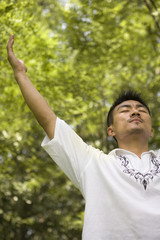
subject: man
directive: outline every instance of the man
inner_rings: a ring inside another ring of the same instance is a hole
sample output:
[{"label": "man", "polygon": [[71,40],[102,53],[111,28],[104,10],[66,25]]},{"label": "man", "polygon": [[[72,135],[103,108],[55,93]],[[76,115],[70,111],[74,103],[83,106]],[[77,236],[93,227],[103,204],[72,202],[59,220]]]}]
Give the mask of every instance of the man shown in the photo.
[{"label": "man", "polygon": [[13,34],[8,43],[8,59],[13,69],[17,83],[18,83],[25,100],[39,123],[43,128],[47,135],[43,141],[42,146],[49,154],[81,192],[85,200],[85,213],[82,240],[89,240],[160,240],[160,153],[156,154],[152,151],[148,151],[148,139],[153,136],[153,132],[149,108],[141,98],[136,94],[132,92],[127,92],[115,101],[109,112],[107,121],[108,125],[108,135],[116,139],[119,148],[113,150],[108,155],[99,150],[87,145],[66,123],[58,118],[37,90],[33,86],[26,74],[27,69],[22,61],[17,60],[13,52],[12,48],[14,40]]}]

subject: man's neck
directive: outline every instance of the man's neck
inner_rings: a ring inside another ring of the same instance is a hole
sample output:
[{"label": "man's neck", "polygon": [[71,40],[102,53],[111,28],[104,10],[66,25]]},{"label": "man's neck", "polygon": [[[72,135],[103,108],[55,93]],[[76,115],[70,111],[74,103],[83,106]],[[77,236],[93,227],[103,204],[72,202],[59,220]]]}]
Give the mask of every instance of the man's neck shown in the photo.
[{"label": "man's neck", "polygon": [[130,141],[118,141],[118,147],[125,150],[130,151],[134,153],[140,158],[141,158],[141,154],[144,152],[148,151],[148,142],[144,142],[144,140],[141,141],[140,139],[133,139]]}]

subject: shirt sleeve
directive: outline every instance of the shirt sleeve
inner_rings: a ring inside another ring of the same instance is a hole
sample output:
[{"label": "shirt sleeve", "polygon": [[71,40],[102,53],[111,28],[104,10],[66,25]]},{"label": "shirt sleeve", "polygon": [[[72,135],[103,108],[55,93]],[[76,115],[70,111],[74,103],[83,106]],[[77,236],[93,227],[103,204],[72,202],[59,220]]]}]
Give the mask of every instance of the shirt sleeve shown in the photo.
[{"label": "shirt sleeve", "polygon": [[75,133],[73,129],[62,120],[58,118],[57,117],[55,131],[55,135],[53,139],[51,140],[46,136],[43,141],[41,145],[44,149],[71,180],[74,184],[75,186],[81,190],[81,176],[83,172],[89,163],[92,159],[93,151],[94,153],[94,148],[88,145]]}]

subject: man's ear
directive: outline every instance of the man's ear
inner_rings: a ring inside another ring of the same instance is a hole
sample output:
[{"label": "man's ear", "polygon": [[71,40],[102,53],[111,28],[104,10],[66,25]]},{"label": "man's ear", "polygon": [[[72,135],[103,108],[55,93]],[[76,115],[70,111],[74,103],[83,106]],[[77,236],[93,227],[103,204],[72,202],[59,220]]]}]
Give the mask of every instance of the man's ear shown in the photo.
[{"label": "man's ear", "polygon": [[115,135],[115,133],[113,129],[113,126],[112,125],[108,127],[107,132],[108,132],[108,136],[110,136],[114,137]]},{"label": "man's ear", "polygon": [[152,127],[151,132],[150,138],[151,137],[152,138],[154,134],[153,129]]}]

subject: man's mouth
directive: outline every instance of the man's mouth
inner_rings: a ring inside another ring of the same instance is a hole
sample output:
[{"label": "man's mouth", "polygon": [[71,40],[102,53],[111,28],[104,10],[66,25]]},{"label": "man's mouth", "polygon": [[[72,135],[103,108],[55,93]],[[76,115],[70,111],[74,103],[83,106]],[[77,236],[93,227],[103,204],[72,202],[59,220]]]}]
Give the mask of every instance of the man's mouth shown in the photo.
[{"label": "man's mouth", "polygon": [[143,122],[143,120],[139,118],[132,118],[128,120],[130,121],[128,122]]}]

